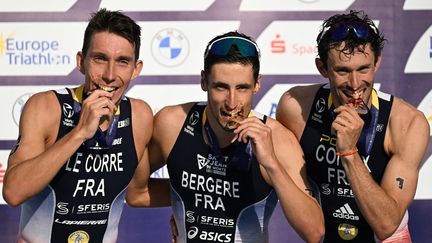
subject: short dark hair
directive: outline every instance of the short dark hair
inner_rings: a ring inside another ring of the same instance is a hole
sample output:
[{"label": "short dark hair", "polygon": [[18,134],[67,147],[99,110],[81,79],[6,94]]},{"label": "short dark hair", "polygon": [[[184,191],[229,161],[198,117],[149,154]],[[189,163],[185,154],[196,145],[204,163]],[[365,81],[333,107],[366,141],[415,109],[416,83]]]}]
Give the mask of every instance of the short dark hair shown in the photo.
[{"label": "short dark hair", "polygon": [[133,20],[129,17],[119,11],[110,11],[103,8],[96,12],[97,13],[92,13],[91,17],[85,31],[83,44],[82,51],[83,56],[86,56],[90,43],[92,37],[95,33],[102,32],[106,31],[118,35],[127,39],[130,43],[134,45],[135,51],[135,57],[137,61],[139,58],[139,54],[141,39],[141,27]]},{"label": "short dark hair", "polygon": [[[204,71],[206,79],[210,73],[211,68],[214,64],[223,63],[240,63],[244,65],[251,64],[253,69],[253,75],[256,83],[258,79],[260,67],[260,54],[256,43],[251,37],[237,31],[232,31],[215,37],[207,44],[206,49],[204,55]],[[208,54],[209,50],[208,50],[211,45],[212,44],[223,38],[227,38],[228,37],[239,37],[248,40],[256,46],[257,55],[253,56],[243,56],[239,50],[234,44],[226,55],[214,55]]]},{"label": "short dark hair", "polygon": [[[318,46],[318,54],[326,68],[329,50],[339,46],[342,42],[346,42],[342,52],[349,54],[354,53],[355,49],[370,43],[372,50],[373,50],[376,62],[378,56],[381,55],[385,40],[383,36],[370,18],[362,11],[350,10],[349,14],[337,14],[330,17],[323,22],[321,30],[316,39]],[[353,23],[353,22],[367,25],[370,33],[366,38],[358,38],[351,30],[344,38],[334,41],[329,33],[334,26],[343,23]],[[364,51],[363,47],[358,50]]]}]

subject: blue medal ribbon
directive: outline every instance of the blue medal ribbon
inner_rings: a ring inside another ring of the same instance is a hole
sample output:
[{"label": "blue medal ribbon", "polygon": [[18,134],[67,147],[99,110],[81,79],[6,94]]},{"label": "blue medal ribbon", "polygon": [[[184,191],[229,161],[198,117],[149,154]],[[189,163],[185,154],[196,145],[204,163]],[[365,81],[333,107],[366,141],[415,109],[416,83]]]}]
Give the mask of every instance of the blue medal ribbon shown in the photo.
[{"label": "blue medal ribbon", "polygon": [[[252,147],[250,138],[247,143],[237,141],[233,143],[235,147],[235,151],[232,159],[228,162],[228,166],[232,166],[242,171],[249,171],[253,155]],[[220,162],[224,162],[223,156],[217,140],[217,138],[207,119],[205,114],[207,109],[204,110],[203,122],[210,148],[212,152],[214,157]]]},{"label": "blue medal ribbon", "polygon": [[[118,122],[120,114],[120,107],[118,106],[112,122],[106,132],[102,131],[99,126],[93,138],[86,140],[84,143],[87,148],[98,149],[107,149],[111,148],[113,141],[115,137],[118,125]],[[82,106],[83,101],[86,97],[84,93],[84,86],[82,85],[76,89],[75,95],[73,95],[74,103],[73,107],[74,111],[74,120],[77,124],[79,121],[80,113]]]}]

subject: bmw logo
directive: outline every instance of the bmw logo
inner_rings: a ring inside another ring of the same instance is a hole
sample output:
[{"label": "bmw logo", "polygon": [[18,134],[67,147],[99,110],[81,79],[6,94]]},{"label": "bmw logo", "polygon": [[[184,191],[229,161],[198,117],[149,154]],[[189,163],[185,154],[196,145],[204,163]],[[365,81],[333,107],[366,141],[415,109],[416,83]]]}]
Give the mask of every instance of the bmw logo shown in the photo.
[{"label": "bmw logo", "polygon": [[178,30],[172,28],[168,28],[160,31],[153,37],[152,43],[152,53],[153,57],[157,62],[163,66],[172,67],[176,66],[184,62],[189,54],[189,42],[185,35]]}]

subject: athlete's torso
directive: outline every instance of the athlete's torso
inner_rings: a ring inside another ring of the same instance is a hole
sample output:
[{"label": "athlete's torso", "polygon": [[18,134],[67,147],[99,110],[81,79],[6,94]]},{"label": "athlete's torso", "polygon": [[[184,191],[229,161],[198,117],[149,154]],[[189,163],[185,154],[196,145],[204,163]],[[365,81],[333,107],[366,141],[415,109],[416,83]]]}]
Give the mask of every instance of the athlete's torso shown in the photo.
[{"label": "athlete's torso", "polygon": [[[331,102],[329,95],[330,90],[327,85],[319,89],[312,104],[308,119],[300,141],[306,159],[308,175],[318,186],[320,194],[321,205],[324,213],[326,230],[324,242],[328,243],[341,242],[357,242],[361,243],[370,242],[375,242],[374,238],[374,234],[362,215],[356,203],[344,169],[338,156],[336,156],[336,137],[331,132],[331,125],[335,116],[330,106]],[[389,157],[384,150],[383,146],[390,110],[392,105],[393,97],[384,93],[377,92],[372,95],[373,108],[376,115],[372,116],[370,111],[368,117],[364,117],[365,121],[364,134],[357,145],[360,155],[375,181],[379,184],[383,176],[384,171],[389,160]],[[372,140],[372,144],[367,142]],[[376,122],[372,122],[376,118]],[[371,132],[374,128],[375,132]]]},{"label": "athlete's torso", "polygon": [[277,198],[274,190],[263,179],[259,168],[259,164],[253,156],[250,164],[244,159],[236,162],[231,160],[235,153],[237,157],[245,150],[236,150],[237,142],[222,150],[222,158],[215,156],[210,146],[205,143],[203,136],[203,114],[206,103],[202,103],[193,106],[189,112],[175,144],[168,157],[167,164],[171,183],[172,195],[172,205],[179,232],[179,242],[258,242],[262,243],[268,241],[268,222],[277,202]]},{"label": "athlete's torso", "polygon": [[[118,225],[124,203],[125,190],[134,173],[137,163],[137,158],[133,138],[130,100],[124,97],[120,104],[120,113],[117,125],[117,130],[111,147],[100,148],[99,144],[90,147],[84,144],[74,153],[50,183],[42,192],[23,204],[22,208],[20,228],[20,239],[32,242],[54,242],[116,242]],[[79,115],[74,109],[74,102],[69,89],[55,91],[60,104],[62,112],[57,140],[61,138],[76,126]]]}]

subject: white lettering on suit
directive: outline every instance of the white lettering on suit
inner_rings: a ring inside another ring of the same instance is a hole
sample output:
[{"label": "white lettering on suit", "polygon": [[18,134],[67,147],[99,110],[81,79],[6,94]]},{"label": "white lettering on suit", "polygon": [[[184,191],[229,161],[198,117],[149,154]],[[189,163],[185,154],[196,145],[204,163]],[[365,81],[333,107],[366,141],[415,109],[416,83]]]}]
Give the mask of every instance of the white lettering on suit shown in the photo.
[{"label": "white lettering on suit", "polygon": [[229,197],[234,198],[240,198],[239,191],[239,182],[233,181],[227,181],[219,179],[215,179],[211,176],[207,177],[184,171],[183,170],[181,180],[181,185],[183,188],[187,188],[196,192],[194,197],[195,201],[195,207],[203,206],[206,209],[216,210],[220,210],[225,211],[225,207],[221,196]]}]

